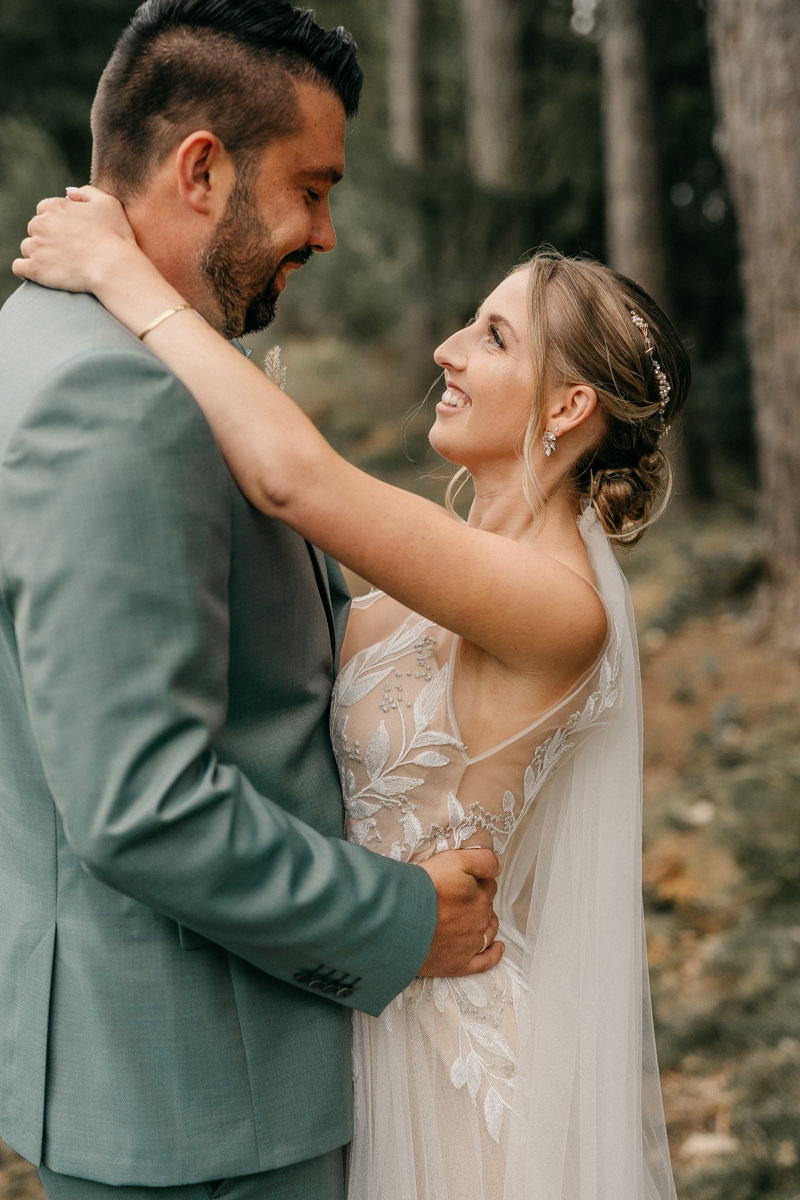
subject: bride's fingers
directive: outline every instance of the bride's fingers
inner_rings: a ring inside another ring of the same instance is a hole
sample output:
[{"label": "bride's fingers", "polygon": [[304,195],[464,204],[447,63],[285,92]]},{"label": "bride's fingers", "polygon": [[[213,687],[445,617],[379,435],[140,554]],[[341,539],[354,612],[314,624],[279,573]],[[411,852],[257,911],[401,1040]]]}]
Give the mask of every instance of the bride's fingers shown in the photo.
[{"label": "bride's fingers", "polygon": [[36,214],[40,215],[57,206],[63,205],[66,202],[64,197],[51,196],[44,198],[38,202],[36,209]]},{"label": "bride's fingers", "polygon": [[28,278],[30,274],[31,265],[25,256],[23,251],[23,256],[12,261],[11,268],[12,272],[17,276],[21,278]]},{"label": "bride's fingers", "polygon": [[[27,259],[31,257],[36,245],[37,229],[36,224],[40,218],[35,217],[28,223],[27,232],[28,236],[22,239],[20,243],[20,253],[23,258]],[[39,245],[42,245],[40,240]]]},{"label": "bride's fingers", "polygon": [[[34,236],[28,236],[20,242],[20,257],[14,259],[11,265],[12,272],[19,277],[28,279],[35,278],[37,269],[31,260],[36,250],[36,244]],[[40,268],[42,264],[41,255],[43,251],[40,245],[38,263]]]}]

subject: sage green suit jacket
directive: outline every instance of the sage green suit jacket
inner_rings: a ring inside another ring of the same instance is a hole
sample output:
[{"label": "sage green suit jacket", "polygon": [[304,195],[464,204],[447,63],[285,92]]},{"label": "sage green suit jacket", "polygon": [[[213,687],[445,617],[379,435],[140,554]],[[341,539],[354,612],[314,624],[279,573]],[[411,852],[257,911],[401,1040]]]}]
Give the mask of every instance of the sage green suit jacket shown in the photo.
[{"label": "sage green suit jacket", "polygon": [[344,843],[340,784],[328,737],[329,699],[347,596],[338,568],[286,527],[255,512],[237,491],[199,408],[174,376],[90,297],[67,295],[25,284],[0,313],[0,1054],[0,1136],[21,1154],[58,1172],[119,1184],[168,1185],[272,1169],[346,1143],[351,1133],[350,1006],[375,1014],[413,977],[427,951],[436,920],[436,896],[425,873]]}]

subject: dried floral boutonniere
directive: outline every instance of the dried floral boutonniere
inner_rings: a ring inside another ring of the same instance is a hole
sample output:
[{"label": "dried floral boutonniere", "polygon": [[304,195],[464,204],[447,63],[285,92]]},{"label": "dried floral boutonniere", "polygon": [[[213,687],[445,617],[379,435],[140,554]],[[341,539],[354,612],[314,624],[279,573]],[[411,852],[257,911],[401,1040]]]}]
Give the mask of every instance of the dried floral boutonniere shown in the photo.
[{"label": "dried floral boutonniere", "polygon": [[264,358],[263,367],[266,376],[282,390],[285,390],[287,370],[281,361],[280,355],[281,349],[279,345],[275,345],[269,351]]}]

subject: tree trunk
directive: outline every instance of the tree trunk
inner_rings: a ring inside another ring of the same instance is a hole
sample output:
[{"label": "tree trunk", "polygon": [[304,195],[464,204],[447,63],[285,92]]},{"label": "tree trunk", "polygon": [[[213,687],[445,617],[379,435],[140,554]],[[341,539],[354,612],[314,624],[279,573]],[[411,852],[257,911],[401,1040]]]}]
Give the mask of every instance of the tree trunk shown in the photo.
[{"label": "tree trunk", "polygon": [[725,164],[738,223],[748,345],[750,358],[769,582],[765,599],[770,639],[778,646],[800,652],[800,334],[800,9],[797,0],[711,0],[707,14],[718,121],[718,145]]},{"label": "tree trunk", "polygon": [[513,186],[518,180],[516,157],[519,148],[517,138],[522,125],[522,0],[462,0],[462,7],[466,68],[467,130],[467,158],[474,181],[487,189],[502,190]]},{"label": "tree trunk", "polygon": [[[606,236],[609,265],[641,284],[673,316],[668,275],[659,146],[642,0],[604,0],[605,29],[600,44],[605,175]],[[680,436],[671,433],[666,447],[674,469],[674,501],[708,495],[713,491],[706,467],[707,458],[697,424],[689,410],[682,419]]]},{"label": "tree trunk", "polygon": [[418,168],[424,163],[421,94],[420,34],[420,0],[389,0],[388,41],[389,47],[388,76],[389,126],[390,144],[394,158],[403,165]]},{"label": "tree trunk", "polygon": [[611,266],[641,283],[661,304],[668,305],[658,146],[643,17],[639,0],[604,0],[605,29],[600,45],[603,107],[607,252]]},{"label": "tree trunk", "polygon": [[409,387],[415,392],[422,390],[423,370],[430,376],[430,362],[425,332],[430,323],[429,289],[420,285],[427,267],[425,217],[418,198],[425,164],[425,150],[422,99],[422,77],[421,0],[387,0],[387,76],[388,138],[392,158],[398,169],[394,174],[394,186],[406,199],[398,218],[395,233],[400,255],[407,268],[407,276],[411,282],[395,332],[398,342],[405,347]]}]

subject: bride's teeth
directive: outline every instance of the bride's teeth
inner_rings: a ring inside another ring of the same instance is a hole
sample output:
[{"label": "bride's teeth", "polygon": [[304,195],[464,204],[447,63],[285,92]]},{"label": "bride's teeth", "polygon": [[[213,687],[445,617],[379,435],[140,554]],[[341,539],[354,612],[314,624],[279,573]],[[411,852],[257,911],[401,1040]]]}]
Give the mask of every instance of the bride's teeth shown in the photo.
[{"label": "bride's teeth", "polygon": [[457,408],[464,408],[468,406],[468,402],[463,393],[451,391],[449,388],[444,391],[442,398],[443,402],[448,405]]}]

